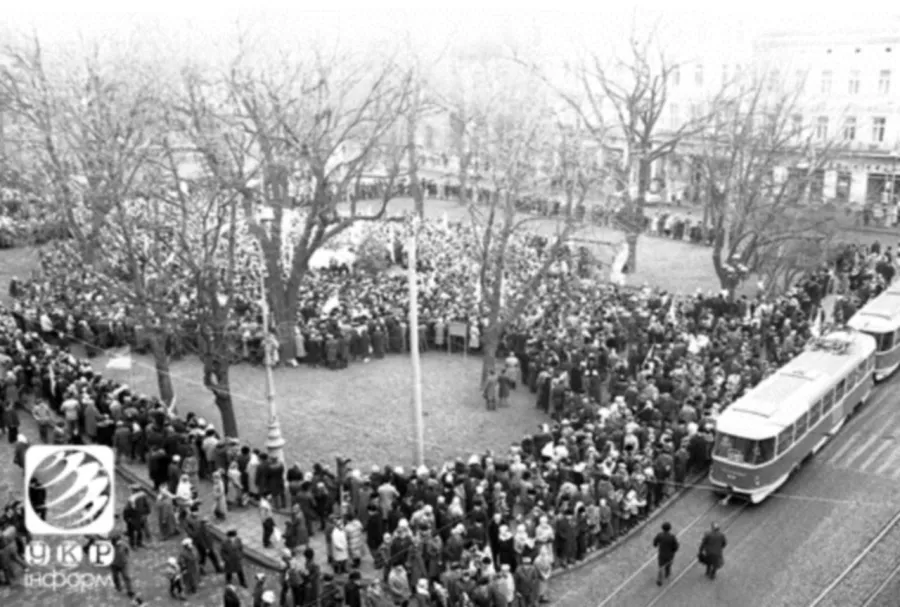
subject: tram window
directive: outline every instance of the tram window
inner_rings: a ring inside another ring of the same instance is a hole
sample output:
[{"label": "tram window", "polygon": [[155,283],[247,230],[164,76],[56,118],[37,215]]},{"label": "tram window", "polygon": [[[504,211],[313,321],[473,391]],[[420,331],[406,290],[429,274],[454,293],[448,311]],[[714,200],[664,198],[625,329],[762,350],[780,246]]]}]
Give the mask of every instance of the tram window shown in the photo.
[{"label": "tram window", "polygon": [[812,407],[809,412],[809,424],[811,428],[816,422],[818,422],[822,415],[823,400],[818,400]]},{"label": "tram window", "polygon": [[803,412],[799,417],[795,423],[795,436],[798,441],[806,433],[807,429],[807,412]]},{"label": "tram window", "polygon": [[879,351],[890,351],[893,347],[894,341],[894,337],[893,333],[886,333],[881,336]]},{"label": "tram window", "polygon": [[857,382],[862,381],[865,377],[867,372],[866,368],[867,364],[865,360],[859,364]]},{"label": "tram window", "polygon": [[777,452],[780,455],[790,448],[793,443],[793,426],[789,426],[778,435]]},{"label": "tram window", "polygon": [[831,389],[825,397],[824,399],[823,408],[825,412],[830,411],[833,407],[835,403],[835,389]]},{"label": "tram window", "polygon": [[835,396],[836,402],[844,398],[846,386],[846,380],[842,380],[837,386]]},{"label": "tram window", "polygon": [[868,366],[870,370],[873,370],[875,366],[875,359],[874,355],[869,357],[868,362]]},{"label": "tram window", "polygon": [[774,438],[756,441],[720,433],[716,437],[714,452],[716,456],[738,463],[755,465],[770,461],[774,457],[775,443]]},{"label": "tram window", "polygon": [[757,441],[757,447],[755,452],[755,456],[754,464],[762,464],[770,461],[774,458],[775,450],[775,438],[762,439],[764,440]]}]

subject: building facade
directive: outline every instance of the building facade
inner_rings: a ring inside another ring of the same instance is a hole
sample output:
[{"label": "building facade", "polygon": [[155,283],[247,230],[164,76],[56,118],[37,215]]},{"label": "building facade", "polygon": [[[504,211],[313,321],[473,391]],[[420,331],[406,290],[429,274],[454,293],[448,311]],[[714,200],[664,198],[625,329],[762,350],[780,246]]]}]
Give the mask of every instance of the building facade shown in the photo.
[{"label": "building facade", "polygon": [[780,76],[786,85],[801,91],[797,118],[818,140],[837,142],[840,150],[824,172],[823,200],[861,207],[894,204],[900,191],[900,57],[900,21],[888,18],[882,27],[866,29],[808,32],[803,31],[773,32],[759,36],[754,43],[753,56],[756,65]]}]

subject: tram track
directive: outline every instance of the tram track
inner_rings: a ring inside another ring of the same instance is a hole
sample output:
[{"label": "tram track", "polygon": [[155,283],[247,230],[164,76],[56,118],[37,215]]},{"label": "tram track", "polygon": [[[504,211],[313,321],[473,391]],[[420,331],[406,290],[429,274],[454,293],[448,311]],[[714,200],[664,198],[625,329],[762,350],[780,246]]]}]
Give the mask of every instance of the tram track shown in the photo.
[{"label": "tram track", "polygon": [[809,607],[873,607],[885,590],[900,572],[900,565],[897,560],[900,549],[900,511],[897,511],[856,556],[809,605]]},{"label": "tram track", "polygon": [[[896,604],[897,600],[896,590],[891,593],[890,585],[894,582],[898,582],[898,576],[900,576],[900,564],[898,564],[876,589],[872,591],[861,607],[878,607],[882,606],[887,607],[892,604]],[[890,600],[891,603],[885,602]]]},{"label": "tram track", "polygon": [[[616,605],[615,600],[617,596],[636,580],[640,579],[648,568],[653,568],[657,562],[657,558],[655,554],[652,558],[647,559],[644,563],[603,599],[596,607],[612,607]],[[717,519],[710,517],[710,513],[721,508],[720,502],[714,502],[711,506],[698,515],[682,528],[676,531],[676,536],[681,544],[686,543],[686,537],[691,530],[697,527],[698,523],[704,522],[708,525]],[[560,597],[557,604],[564,605],[566,597]],[[702,524],[700,528],[704,528]]]},{"label": "tram track", "polygon": [[[665,600],[670,594],[687,575],[691,571],[699,572],[702,567],[691,550],[689,561],[671,581],[665,583],[660,592],[643,606],[650,607],[664,606],[668,604]],[[746,520],[745,514],[751,506],[747,501],[726,517],[724,524],[720,523],[720,531],[725,535],[728,542],[725,561],[727,565],[727,551],[737,547],[748,537],[755,525],[750,525],[750,532],[746,535],[739,535],[736,541],[734,537],[729,539],[730,533],[742,519]]]}]

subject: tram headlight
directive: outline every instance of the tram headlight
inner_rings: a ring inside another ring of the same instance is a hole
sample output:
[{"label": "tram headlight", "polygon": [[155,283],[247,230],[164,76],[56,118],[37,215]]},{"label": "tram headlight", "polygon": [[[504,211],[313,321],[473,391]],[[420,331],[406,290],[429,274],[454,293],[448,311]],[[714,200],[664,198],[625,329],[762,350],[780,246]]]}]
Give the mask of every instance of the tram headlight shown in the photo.
[{"label": "tram headlight", "polygon": [[760,486],[760,479],[758,475],[757,474],[754,478],[754,482],[757,487]]}]

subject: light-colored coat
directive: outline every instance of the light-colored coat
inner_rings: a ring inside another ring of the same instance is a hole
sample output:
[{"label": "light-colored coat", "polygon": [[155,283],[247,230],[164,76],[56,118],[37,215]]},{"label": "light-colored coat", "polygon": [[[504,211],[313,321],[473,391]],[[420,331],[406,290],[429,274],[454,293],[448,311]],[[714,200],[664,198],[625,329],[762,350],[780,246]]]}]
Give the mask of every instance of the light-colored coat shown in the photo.
[{"label": "light-colored coat", "polygon": [[344,528],[344,532],[346,536],[349,555],[351,559],[362,559],[365,544],[363,541],[363,527],[361,522],[357,519],[353,519],[346,524]]},{"label": "light-colored coat", "polygon": [[335,527],[331,533],[331,555],[334,561],[341,562],[347,561],[349,558],[348,539],[344,530],[339,527]]}]

